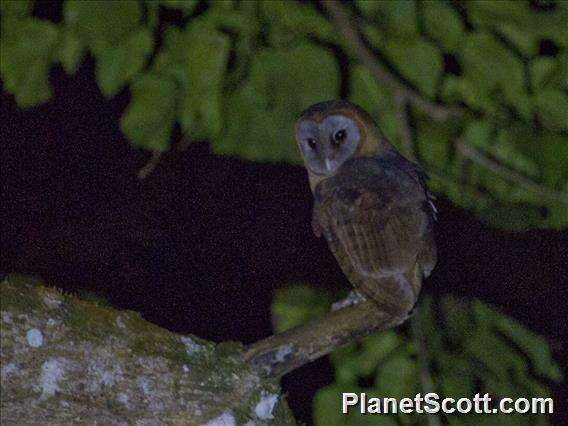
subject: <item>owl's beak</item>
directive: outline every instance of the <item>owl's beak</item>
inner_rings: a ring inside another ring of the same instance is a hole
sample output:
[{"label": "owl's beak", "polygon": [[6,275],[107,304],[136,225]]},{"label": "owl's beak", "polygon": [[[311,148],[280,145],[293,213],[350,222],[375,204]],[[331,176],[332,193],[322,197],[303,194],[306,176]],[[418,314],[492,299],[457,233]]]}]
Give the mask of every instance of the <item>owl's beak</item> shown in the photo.
[{"label": "owl's beak", "polygon": [[325,162],[325,166],[327,171],[331,173],[334,168],[334,161],[329,159],[326,159]]}]

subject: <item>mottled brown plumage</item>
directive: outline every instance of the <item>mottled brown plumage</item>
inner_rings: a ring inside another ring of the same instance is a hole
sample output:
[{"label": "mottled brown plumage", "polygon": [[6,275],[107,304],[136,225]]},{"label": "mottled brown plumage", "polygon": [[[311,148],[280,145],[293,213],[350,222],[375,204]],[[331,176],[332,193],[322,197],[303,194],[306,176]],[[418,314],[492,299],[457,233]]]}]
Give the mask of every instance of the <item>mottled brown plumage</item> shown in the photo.
[{"label": "mottled brown plumage", "polygon": [[[434,209],[425,187],[423,176],[418,167],[398,154],[389,142],[383,138],[369,115],[359,107],[343,101],[332,101],[313,106],[304,112],[298,121],[297,137],[309,174],[314,197],[313,228],[317,236],[323,235],[346,276],[358,291],[374,301],[394,318],[404,319],[416,302],[421,286],[422,277],[430,273],[436,263],[436,252],[432,230]],[[314,148],[306,148],[305,139],[315,138]],[[341,141],[336,140],[340,131]],[[349,138],[349,133],[357,136]]]}]

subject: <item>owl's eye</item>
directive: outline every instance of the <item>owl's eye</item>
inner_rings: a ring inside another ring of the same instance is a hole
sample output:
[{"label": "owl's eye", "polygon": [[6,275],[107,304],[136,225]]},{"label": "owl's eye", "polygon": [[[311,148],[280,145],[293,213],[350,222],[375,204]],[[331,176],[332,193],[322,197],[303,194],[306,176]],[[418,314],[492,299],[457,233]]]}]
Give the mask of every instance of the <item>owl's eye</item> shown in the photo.
[{"label": "owl's eye", "polygon": [[308,138],[307,140],[306,138],[307,145],[313,150],[315,150],[316,146],[316,140],[313,138]]},{"label": "owl's eye", "polygon": [[347,133],[345,129],[341,129],[334,133],[333,136],[332,141],[334,145],[338,145],[346,138],[347,134]]}]

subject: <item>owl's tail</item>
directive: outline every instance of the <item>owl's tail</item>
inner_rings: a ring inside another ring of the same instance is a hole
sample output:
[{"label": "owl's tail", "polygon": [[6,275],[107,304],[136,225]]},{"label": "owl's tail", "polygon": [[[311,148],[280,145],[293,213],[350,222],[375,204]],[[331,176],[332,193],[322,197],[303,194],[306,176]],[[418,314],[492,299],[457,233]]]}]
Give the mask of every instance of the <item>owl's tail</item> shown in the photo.
[{"label": "owl's tail", "polygon": [[416,265],[407,273],[381,277],[366,276],[356,273],[351,272],[350,277],[352,283],[359,292],[377,304],[380,309],[387,313],[395,319],[405,320],[416,304],[422,283],[422,271],[418,264],[414,264]]}]

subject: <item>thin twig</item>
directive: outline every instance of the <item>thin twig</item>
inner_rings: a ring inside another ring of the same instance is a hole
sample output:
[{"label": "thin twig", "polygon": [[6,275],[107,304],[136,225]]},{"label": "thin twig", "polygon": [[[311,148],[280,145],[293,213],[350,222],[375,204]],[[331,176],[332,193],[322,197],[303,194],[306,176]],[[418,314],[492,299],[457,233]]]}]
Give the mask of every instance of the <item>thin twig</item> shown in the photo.
[{"label": "thin twig", "polygon": [[404,155],[411,161],[416,162],[417,160],[417,156],[415,150],[411,126],[408,119],[408,100],[404,96],[396,95],[394,97],[394,103],[396,115],[399,126],[399,133],[402,150]]},{"label": "thin twig", "polygon": [[553,190],[545,187],[518,173],[508,168],[494,160],[485,156],[485,155],[463,141],[463,140],[459,139],[455,141],[456,150],[466,158],[480,165],[506,180],[517,185],[522,188],[531,191],[548,200],[568,204],[568,193]]},{"label": "thin twig", "polygon": [[424,98],[418,93],[402,83],[394,76],[378,61],[376,57],[366,46],[363,42],[348,13],[342,5],[336,0],[323,0],[322,4],[331,17],[337,29],[351,49],[353,53],[364,66],[368,68],[377,82],[392,89],[395,95],[401,96],[405,98],[418,108],[436,120],[444,120],[452,116],[459,115],[464,111],[460,108],[435,103]]},{"label": "thin twig", "polygon": [[137,175],[138,179],[142,180],[148,177],[152,172],[155,168],[159,162],[161,158],[163,153],[160,151],[152,151],[152,155],[149,161],[138,171]]}]

